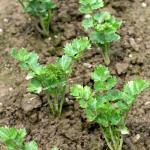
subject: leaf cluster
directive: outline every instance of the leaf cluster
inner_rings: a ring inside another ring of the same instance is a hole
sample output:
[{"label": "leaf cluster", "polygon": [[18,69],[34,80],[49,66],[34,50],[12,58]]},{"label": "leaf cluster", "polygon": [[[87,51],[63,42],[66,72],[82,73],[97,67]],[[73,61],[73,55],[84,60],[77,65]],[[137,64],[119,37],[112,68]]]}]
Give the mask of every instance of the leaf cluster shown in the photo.
[{"label": "leaf cluster", "polygon": [[37,16],[37,17],[41,16],[43,17],[47,17],[49,13],[49,11],[55,8],[56,8],[56,6],[52,0],[19,0],[17,1],[21,1],[23,5],[24,11],[33,16]]},{"label": "leaf cluster", "polygon": [[101,0],[80,0],[80,2],[81,6],[79,10],[80,10],[80,12],[85,14],[90,13],[91,13],[95,10],[103,7],[104,5],[103,1]]},{"label": "leaf cluster", "polygon": [[38,63],[38,55],[34,52],[28,52],[27,49],[23,48],[18,51],[15,49],[12,50],[11,54],[14,58],[20,62],[20,67],[29,71],[28,76],[27,74],[27,79],[31,79],[31,81],[28,87],[28,90],[31,92],[39,93],[42,91],[54,92],[55,93],[57,89],[55,88],[58,87],[64,87],[71,72],[71,68],[74,61],[80,58],[82,54],[86,49],[90,47],[90,44],[88,38],[84,37],[82,37],[72,41],[71,43],[66,45],[64,48],[64,55],[61,57],[57,59],[55,63],[46,65],[44,66]]},{"label": "leaf cluster", "polygon": [[149,87],[149,83],[147,83],[147,81],[139,79],[132,81],[131,81],[124,85],[123,89],[121,90],[115,89],[116,83],[117,85],[117,81],[116,77],[112,76],[106,67],[99,65],[101,66],[97,66],[92,74],[92,78],[94,81],[94,89],[89,88],[91,87],[86,86],[84,87],[80,85],[74,85],[71,89],[71,94],[79,101],[80,107],[85,109],[85,113],[88,120],[96,122],[101,126],[106,128],[110,126],[118,126],[118,130],[123,133],[123,132],[126,128],[125,127],[125,120],[127,116],[128,112],[133,104],[134,104],[136,98],[142,91],[148,87]]},{"label": "leaf cluster", "polygon": [[[90,29],[91,30],[90,35],[89,34],[91,40],[95,43],[102,45],[106,43],[110,43],[114,41],[116,41],[120,39],[120,36],[116,33],[117,31],[120,27],[122,23],[115,18],[114,16],[110,15],[110,13],[106,12],[96,12],[93,10],[103,7],[104,5],[102,0],[87,0],[87,2],[85,1],[80,0],[81,5],[80,10],[81,13],[83,13],[87,14],[84,19],[82,23],[82,25],[85,29],[86,30]],[[94,4],[94,8],[92,7]],[[87,10],[89,7],[89,11]]]},{"label": "leaf cluster", "polygon": [[36,142],[32,141],[27,143],[24,142],[24,139],[26,135],[26,131],[25,129],[21,129],[17,130],[16,128],[7,128],[1,127],[0,130],[0,142],[2,142],[7,148],[7,150],[38,150],[38,146],[37,146]]}]

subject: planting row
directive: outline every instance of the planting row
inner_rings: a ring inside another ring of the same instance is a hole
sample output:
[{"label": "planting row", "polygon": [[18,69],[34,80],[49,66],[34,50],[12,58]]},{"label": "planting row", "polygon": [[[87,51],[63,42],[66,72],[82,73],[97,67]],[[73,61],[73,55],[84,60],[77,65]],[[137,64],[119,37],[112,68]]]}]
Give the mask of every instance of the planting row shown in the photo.
[{"label": "planting row", "polygon": [[[104,6],[103,0],[80,0],[80,6],[79,11],[85,15],[82,24],[89,37],[80,37],[73,40],[63,48],[64,53],[61,57],[57,58],[55,62],[47,65],[40,64],[38,60],[38,55],[34,52],[29,52],[25,47],[18,50],[14,48],[11,52],[12,57],[19,61],[19,66],[24,70],[29,71],[25,79],[30,81],[27,88],[29,92],[38,94],[43,93],[46,95],[50,110],[50,113],[55,117],[60,117],[65,99],[65,93],[67,86],[68,80],[71,75],[74,62],[81,58],[84,53],[91,48],[93,44],[101,48],[102,54],[106,65],[110,65],[109,50],[111,42],[121,39],[117,32],[121,25],[121,21],[119,21],[108,12],[99,12],[98,10]],[[97,123],[99,125],[109,149],[112,150],[122,150],[123,136],[130,133],[125,123],[129,112],[135,102],[138,95],[147,88],[149,87],[149,83],[147,81],[140,79],[136,79],[125,84],[122,89],[116,89],[117,81],[117,77],[111,75],[108,68],[102,65],[97,65],[91,75],[94,84],[92,87],[79,85],[71,85],[70,94],[78,101],[81,108],[84,109],[85,115],[88,121]],[[38,31],[45,36],[50,36],[50,23],[52,16],[52,10],[57,6],[50,0],[17,0],[22,6],[25,12],[29,13]],[[0,128],[0,141],[10,150],[37,150],[37,144],[34,142],[25,143],[24,140],[26,133],[24,129],[17,130],[14,128]]]}]

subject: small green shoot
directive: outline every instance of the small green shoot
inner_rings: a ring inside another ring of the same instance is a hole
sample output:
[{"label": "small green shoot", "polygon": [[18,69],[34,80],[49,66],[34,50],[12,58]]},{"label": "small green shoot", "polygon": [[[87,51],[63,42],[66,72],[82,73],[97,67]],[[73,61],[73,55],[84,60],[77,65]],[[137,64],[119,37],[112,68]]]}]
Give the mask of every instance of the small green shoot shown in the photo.
[{"label": "small green shoot", "polygon": [[55,147],[50,150],[60,150],[56,147]]},{"label": "small green shoot", "polygon": [[24,139],[26,135],[26,130],[24,129],[20,129],[18,130],[15,128],[0,127],[0,142],[5,146],[7,150],[38,150],[38,146],[37,146],[36,142],[32,141],[27,143],[24,142]]},{"label": "small green shoot", "polygon": [[86,49],[90,48],[90,44],[88,38],[84,37],[81,37],[81,38],[73,40],[70,44],[67,44],[64,48],[64,55],[56,60],[56,62],[52,64],[45,65],[41,65],[38,61],[38,55],[34,52],[30,52],[30,53],[24,48],[23,48],[18,51],[15,49],[12,50],[11,54],[14,58],[20,62],[20,67],[28,71],[28,74],[26,78],[27,79],[31,81],[28,86],[28,91],[30,92],[37,93],[44,92],[47,97],[50,108],[51,111],[54,116],[60,116],[65,98],[65,91],[67,83],[68,80],[71,74],[72,68],[72,64],[81,57],[83,53]]},{"label": "small green shoot", "polygon": [[108,65],[110,64],[109,51],[110,43],[111,43],[120,39],[120,37],[117,33],[117,31],[120,27],[122,23],[123,22],[119,21],[113,16],[108,12],[98,12],[96,11],[104,6],[104,4],[102,0],[80,0],[80,4],[81,4],[80,8],[80,12],[84,14],[86,14],[84,19],[82,23],[82,25],[86,31],[89,31],[89,36],[92,42],[95,43],[96,43],[96,45],[102,48],[102,54],[106,65]]},{"label": "small green shoot", "polygon": [[50,32],[49,29],[50,31],[50,23],[52,19],[53,14],[52,11],[52,10],[57,7],[56,6],[52,0],[17,0],[21,5],[24,11],[30,15],[31,17],[32,20],[33,18],[33,23],[34,23],[36,28],[41,34],[45,36],[49,36]]},{"label": "small green shoot", "polygon": [[115,85],[117,84],[117,78],[113,76],[111,76],[109,70],[105,67],[101,65],[97,66],[92,74],[92,78],[94,81],[94,89],[93,89],[88,86],[74,85],[71,89],[71,95],[73,96],[79,101],[80,107],[84,109],[87,119],[90,121],[98,123],[100,127],[105,139],[107,144],[110,149],[111,150],[120,150],[122,149],[123,139],[123,135],[128,134],[129,134],[129,132],[126,126],[125,122],[128,116],[128,114],[131,108],[135,102],[138,95],[147,88],[149,87],[149,83],[146,81],[141,79],[137,79],[133,81],[131,81],[124,85],[123,89],[121,90],[115,89]]}]

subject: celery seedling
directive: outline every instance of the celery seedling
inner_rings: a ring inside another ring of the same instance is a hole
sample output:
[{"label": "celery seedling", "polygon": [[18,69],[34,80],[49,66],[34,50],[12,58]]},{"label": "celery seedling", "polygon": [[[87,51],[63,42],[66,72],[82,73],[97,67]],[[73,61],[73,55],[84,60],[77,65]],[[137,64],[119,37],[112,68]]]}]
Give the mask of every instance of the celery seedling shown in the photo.
[{"label": "celery seedling", "polygon": [[81,7],[80,8],[80,12],[84,14],[86,14],[82,24],[85,30],[88,30],[89,28],[89,36],[92,42],[97,44],[98,46],[102,48],[102,54],[106,65],[110,64],[109,51],[110,43],[114,41],[116,41],[120,39],[120,37],[117,33],[117,31],[120,27],[121,25],[121,21],[115,20],[117,19],[108,12],[97,12],[98,9],[103,7],[104,5],[103,1],[101,0],[80,0]]},{"label": "celery seedling", "polygon": [[34,23],[36,28],[41,34],[45,36],[49,36],[49,33],[50,23],[53,15],[52,12],[53,9],[57,7],[56,6],[52,0],[17,0],[21,5],[24,11],[30,15],[33,20],[33,24]]},{"label": "celery seedling", "polygon": [[105,139],[107,144],[110,149],[111,150],[120,150],[122,149],[123,139],[123,135],[128,134],[129,132],[125,124],[125,122],[128,116],[128,114],[131,108],[135,102],[137,96],[145,89],[149,87],[149,83],[146,81],[141,79],[137,79],[133,81],[131,81],[124,85],[123,89],[119,90],[114,88],[117,83],[117,81],[116,77],[110,75],[110,74],[107,68],[103,66],[97,66],[92,74],[92,78],[94,81],[94,89],[93,89],[88,86],[74,85],[71,89],[71,95],[73,96],[79,101],[80,107],[84,109],[85,111],[86,116],[89,121],[92,121],[98,123],[100,127]]},{"label": "celery seedling", "polygon": [[23,48],[18,51],[15,49],[12,50],[12,56],[20,62],[20,66],[21,68],[29,71],[28,76],[27,74],[27,79],[31,79],[31,81],[28,86],[28,91],[30,92],[39,93],[42,91],[47,95],[49,106],[50,104],[50,109],[53,114],[53,115],[58,116],[61,114],[62,108],[64,102],[66,85],[72,69],[72,65],[74,61],[80,58],[82,54],[86,49],[90,47],[90,44],[88,38],[84,37],[81,38],[73,40],[70,44],[67,44],[64,48],[64,55],[60,58],[58,58],[56,62],[52,64],[44,65],[39,64],[38,61],[38,56],[36,53],[32,52],[29,53],[26,49]]},{"label": "celery seedling", "polygon": [[36,142],[32,141],[27,143],[24,142],[24,139],[26,135],[26,131],[25,129],[21,129],[17,130],[16,128],[8,128],[0,127],[0,141],[7,149],[8,150],[38,150],[38,146],[37,146]]}]

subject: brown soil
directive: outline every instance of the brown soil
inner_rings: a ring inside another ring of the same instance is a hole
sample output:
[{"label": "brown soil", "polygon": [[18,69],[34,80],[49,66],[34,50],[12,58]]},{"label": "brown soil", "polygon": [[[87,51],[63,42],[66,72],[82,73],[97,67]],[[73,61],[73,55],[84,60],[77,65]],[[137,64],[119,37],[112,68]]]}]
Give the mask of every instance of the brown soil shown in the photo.
[{"label": "brown soil", "polygon": [[[19,6],[15,1],[5,0],[0,0],[0,28],[4,31],[0,33],[0,125],[4,125],[16,127],[23,127],[27,129],[28,135],[26,139],[27,141],[33,139],[37,141],[39,146],[39,150],[48,150],[55,145],[63,150],[105,150],[106,148],[105,142],[97,125],[95,124],[88,123],[84,116],[83,111],[79,109],[78,104],[72,100],[68,93],[66,95],[66,101],[61,118],[57,119],[53,119],[49,114],[48,104],[44,98],[29,94],[26,89],[27,82],[24,80],[26,73],[21,71],[18,66],[16,61],[11,58],[9,53],[11,48],[15,47],[19,48],[24,47],[30,50],[34,50],[39,53],[40,57],[41,63],[48,63],[53,61],[56,57],[62,55],[61,48],[65,43],[78,36],[85,34],[81,26],[82,15],[78,11],[78,0],[65,0],[61,1],[57,0],[58,8],[55,12],[54,18],[52,22],[52,30],[57,35],[50,39],[44,39],[36,32],[28,15],[24,14]],[[106,9],[112,12],[116,16],[123,21],[123,25],[120,31],[122,38],[119,42],[113,43],[111,49],[111,59],[112,63],[109,67],[113,74],[115,74],[119,77],[120,85],[121,85],[126,81],[134,78],[140,76],[150,81],[150,0],[114,0],[107,3]],[[150,150],[150,90],[146,90],[140,97],[139,95],[137,102],[131,111],[127,123],[130,131],[130,135],[124,138],[123,150]],[[103,60],[98,49],[94,48],[87,52],[83,57],[75,66],[75,70],[70,81],[71,82],[85,84],[90,83],[90,73],[96,64],[103,63]],[[37,99],[28,105],[26,102],[32,99]]]}]

